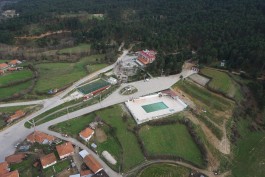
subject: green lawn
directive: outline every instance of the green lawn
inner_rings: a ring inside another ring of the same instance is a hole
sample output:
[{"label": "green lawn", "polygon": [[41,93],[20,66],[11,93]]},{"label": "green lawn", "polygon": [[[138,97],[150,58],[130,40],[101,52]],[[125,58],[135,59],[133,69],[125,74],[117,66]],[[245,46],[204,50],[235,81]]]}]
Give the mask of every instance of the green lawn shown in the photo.
[{"label": "green lawn", "polygon": [[239,130],[241,135],[241,139],[238,140],[236,147],[234,147],[234,157],[232,169],[232,176],[235,177],[264,177],[265,171],[265,133],[261,131],[259,132],[250,132],[248,128],[248,124],[242,120],[236,124],[239,126]]},{"label": "green lawn", "polygon": [[90,73],[92,73],[99,70],[108,66],[107,64],[89,64],[91,65],[87,65],[87,71]]},{"label": "green lawn", "polygon": [[220,111],[224,111],[230,109],[231,109],[232,103],[228,100],[220,96],[218,96],[206,89],[201,87],[199,87],[192,83],[187,81],[182,81],[184,82],[179,82],[173,86],[173,88],[176,87],[180,89],[184,92],[191,96],[191,97],[194,101],[195,99],[198,100],[209,107],[211,109],[215,109]]},{"label": "green lawn", "polygon": [[[89,124],[96,116],[96,115],[103,119],[107,123],[111,125],[114,129],[114,132],[120,142],[124,152],[123,157],[123,171],[127,171],[132,168],[144,161],[144,157],[138,145],[137,140],[133,133],[126,129],[130,126],[136,126],[132,118],[129,118],[126,123],[122,119],[122,115],[123,111],[119,105],[115,105],[88,115],[87,115],[57,124],[52,126],[52,130],[69,134],[70,135],[75,136]],[[106,148],[105,150],[109,151],[115,155],[117,150],[112,149],[116,147],[116,142],[114,142],[111,139],[110,141],[100,147],[102,148]]]},{"label": "green lawn", "polygon": [[18,110],[28,110],[26,109],[32,106],[35,106],[33,105],[29,105],[31,106],[28,105],[26,106],[18,106],[4,107],[0,107],[0,112],[8,113],[12,113]]},{"label": "green lawn", "polygon": [[9,72],[4,75],[0,76],[0,86],[6,85],[10,83],[15,82],[26,79],[33,77],[33,73],[29,70],[23,70],[21,71]]},{"label": "green lawn", "polygon": [[116,105],[99,111],[95,113],[102,118],[102,119],[115,128],[116,134],[122,146],[123,150],[123,171],[126,171],[130,169],[144,161],[144,157],[138,145],[137,140],[133,133],[127,130],[127,128],[131,126],[135,126],[135,124],[134,120],[130,117],[126,123],[122,119],[122,112],[123,112],[120,106],[119,105]]},{"label": "green lawn", "polygon": [[208,86],[213,89],[220,92],[224,93],[224,94],[237,99],[242,99],[242,96],[238,87],[234,81],[230,77],[227,73],[219,71],[214,69],[208,68],[203,68],[200,72],[205,75],[211,78],[212,78]]},{"label": "green lawn", "polygon": [[[4,63],[10,60],[4,60],[0,59],[0,63]],[[1,52],[1,48],[0,50]]]},{"label": "green lawn", "polygon": [[66,85],[78,80],[86,75],[87,75],[86,66],[86,65],[91,64],[95,67],[95,72],[96,70],[97,69],[101,69],[104,65],[101,64],[97,67],[98,64],[95,63],[95,60],[98,58],[104,57],[104,55],[93,55],[91,56],[82,58],[81,60],[76,63],[48,63],[40,64],[36,65],[36,67],[39,71],[40,72],[40,76],[38,81],[34,90],[37,91],[42,92],[46,92],[50,89],[59,88],[61,88]]},{"label": "green lawn", "polygon": [[184,167],[170,164],[154,164],[149,166],[143,170],[142,170],[138,176],[139,177],[188,177],[190,172],[190,170]]},{"label": "green lawn", "polygon": [[[55,175],[53,174],[57,174],[61,172],[65,169],[69,168],[71,163],[69,159],[65,159],[67,160],[60,161],[58,162],[54,165],[43,170],[43,174],[45,177],[49,177]],[[54,171],[55,169],[55,173]]]},{"label": "green lawn", "polygon": [[92,112],[92,114],[85,115],[79,118],[75,118],[67,121],[62,122],[51,127],[51,129],[58,132],[65,133],[74,137],[77,137],[79,133],[93,121],[95,117],[95,116]]},{"label": "green lawn", "polygon": [[24,90],[25,90],[31,86],[32,82],[31,81],[27,81],[29,82],[22,83],[18,85],[5,88],[0,88],[0,98],[6,98],[11,96]]},{"label": "green lawn", "polygon": [[72,54],[85,52],[89,52],[90,50],[90,44],[79,44],[79,45],[74,47],[68,48],[66,48],[61,50],[60,49],[58,53],[61,54]]},{"label": "green lawn", "polygon": [[181,157],[200,166],[203,164],[203,159],[198,147],[197,146],[194,142],[185,125],[179,124],[172,124],[174,125],[152,126],[144,126],[140,129],[139,133],[142,140],[146,149],[150,155],[173,155]]}]

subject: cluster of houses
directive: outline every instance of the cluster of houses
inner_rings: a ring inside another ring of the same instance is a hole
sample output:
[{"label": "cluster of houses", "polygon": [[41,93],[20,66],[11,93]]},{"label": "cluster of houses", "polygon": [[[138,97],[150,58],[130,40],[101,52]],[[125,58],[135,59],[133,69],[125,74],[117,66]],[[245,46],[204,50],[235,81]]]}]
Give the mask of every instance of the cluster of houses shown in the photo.
[{"label": "cluster of houses", "polygon": [[16,59],[14,60],[12,60],[7,63],[0,63],[0,75],[1,75],[8,71],[10,72],[23,69],[23,67],[18,67],[18,65],[22,63],[22,62]]},{"label": "cluster of houses", "polygon": [[[55,147],[60,159],[58,160],[53,152],[49,154],[40,157],[38,164],[40,163],[43,169],[45,169],[54,165],[60,160],[62,160],[70,156],[74,155],[74,153],[75,153],[73,144],[71,142],[67,142],[58,145]],[[99,162],[90,154],[85,150],[83,150],[79,152],[79,153],[83,160],[83,161],[89,169],[90,170],[81,170],[79,174],[74,175],[74,176],[85,177],[97,176],[98,172],[101,176],[102,171],[105,175],[103,168]],[[24,153],[16,153],[5,158],[5,162],[0,163],[0,177],[19,177],[19,173],[16,169],[16,171],[10,171],[9,166],[10,164],[19,163],[23,161],[23,160],[27,155]],[[39,131],[34,131],[34,132],[27,136],[26,140],[30,143],[49,144],[50,144],[56,141],[55,137]],[[95,131],[89,128],[87,128],[81,132],[80,133],[80,137],[81,137],[86,141],[87,141],[93,136],[94,132]]]}]

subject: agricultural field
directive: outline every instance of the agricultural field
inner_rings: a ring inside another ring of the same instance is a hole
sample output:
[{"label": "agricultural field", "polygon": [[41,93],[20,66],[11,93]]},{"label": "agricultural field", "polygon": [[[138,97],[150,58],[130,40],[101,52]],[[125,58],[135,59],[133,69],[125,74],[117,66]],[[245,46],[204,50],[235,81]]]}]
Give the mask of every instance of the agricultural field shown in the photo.
[{"label": "agricultural field", "polygon": [[57,52],[60,54],[73,54],[85,52],[89,52],[90,50],[90,44],[79,44],[79,45],[74,47],[62,49]]},{"label": "agricultural field", "polygon": [[265,151],[265,133],[261,131],[259,132],[250,132],[248,128],[247,129],[248,124],[245,120],[241,120],[238,124],[241,137],[234,148],[234,155],[235,157],[233,161],[232,170],[232,176],[235,177],[242,177],[240,176],[249,177],[263,177],[265,173],[265,155],[264,157]]},{"label": "agricultural field", "polygon": [[[123,154],[119,152],[123,159],[123,167],[122,171],[127,171],[137,165],[144,161],[144,157],[138,145],[137,140],[133,133],[126,128],[130,127],[135,126],[135,123],[131,117],[128,117],[127,121],[124,121],[122,117],[123,113],[122,109],[119,105],[115,105],[102,110],[97,111],[94,113],[77,118],[57,124],[51,127],[51,129],[58,132],[62,132],[76,137],[80,131],[87,127],[89,123],[93,121],[96,116],[98,116],[108,124],[114,128],[114,134],[117,138],[121,144]],[[105,143],[99,144],[101,150],[105,149],[117,156],[116,150],[113,150],[113,147],[117,147],[117,142],[111,139]],[[108,137],[111,135],[107,133]],[[118,157],[116,160],[119,161]]]},{"label": "agricultural field", "polygon": [[184,159],[194,163],[200,166],[203,164],[203,159],[199,149],[195,143],[194,142],[185,125],[179,124],[175,124],[171,125],[151,126],[144,126],[140,129],[139,134],[144,144],[145,148],[150,155],[172,155],[181,157]]},{"label": "agricultural field", "polygon": [[171,164],[154,164],[147,167],[143,170],[141,171],[137,177],[185,177],[189,176],[190,172],[190,170],[184,167]]},{"label": "agricultural field", "polygon": [[239,87],[227,73],[210,68],[203,68],[200,72],[205,75],[213,79],[209,82],[208,86],[212,89],[222,93],[232,98],[235,98],[236,100],[240,100],[242,99],[242,95],[240,93],[240,89]]},{"label": "agricultural field", "polygon": [[19,85],[9,87],[5,88],[0,88],[0,99],[6,98],[11,96],[24,90],[25,90],[30,87],[32,83],[31,81],[27,81],[27,82],[19,84]]},{"label": "agricultural field", "polygon": [[36,65],[36,67],[39,71],[40,72],[40,76],[38,81],[34,90],[38,92],[47,92],[48,90],[58,88],[58,89],[63,87],[83,77],[87,74],[87,70],[85,68],[89,63],[90,65],[96,67],[93,71],[96,71],[96,69],[101,69],[101,67],[106,66],[100,64],[100,68],[96,66],[99,65],[95,63],[96,59],[103,57],[105,56],[103,55],[93,55],[91,56],[82,58],[81,60],[76,63],[45,63]]},{"label": "agricultural field", "polygon": [[0,86],[3,86],[8,84],[11,83],[26,79],[34,77],[33,76],[33,75],[32,71],[28,70],[21,70],[23,71],[8,72],[3,75],[0,76]]},{"label": "agricultural field", "polygon": [[184,82],[179,82],[172,87],[174,88],[178,88],[182,91],[189,95],[192,100],[192,101],[196,102],[196,100],[198,100],[205,105],[202,106],[206,107],[205,106],[211,109],[215,109],[219,111],[224,111],[228,109],[231,109],[232,103],[232,102],[224,98],[213,93],[202,87],[199,87],[192,83],[187,81],[182,81]]}]

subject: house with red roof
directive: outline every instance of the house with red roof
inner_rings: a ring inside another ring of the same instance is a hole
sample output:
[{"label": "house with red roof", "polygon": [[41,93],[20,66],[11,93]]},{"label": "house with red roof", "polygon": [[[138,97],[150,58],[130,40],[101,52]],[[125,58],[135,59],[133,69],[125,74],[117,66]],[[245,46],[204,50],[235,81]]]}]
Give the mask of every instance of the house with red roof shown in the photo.
[{"label": "house with red roof", "polygon": [[90,138],[94,135],[94,130],[90,129],[92,128],[87,127],[87,128],[80,132],[79,134],[80,138],[81,138],[87,142],[91,139]]},{"label": "house with red roof", "polygon": [[43,144],[48,144],[52,143],[55,139],[55,137],[39,131],[34,131],[34,132],[27,136],[27,141],[33,143],[38,142],[36,143]]},{"label": "house with red roof", "polygon": [[8,124],[9,123],[13,121],[23,117],[25,114],[26,113],[21,110],[19,110],[14,113],[16,114],[11,115],[7,120]]},{"label": "house with red roof", "polygon": [[85,164],[87,165],[92,172],[96,174],[97,173],[101,171],[102,169],[103,171],[103,168],[99,162],[90,154],[88,154],[84,159]]},{"label": "house with red roof", "polygon": [[9,65],[5,63],[0,63],[0,74],[3,74],[9,67]]},{"label": "house with red roof", "polygon": [[74,154],[74,150],[73,146],[71,142],[66,142],[66,143],[59,145],[56,146],[56,149],[59,155],[60,159],[61,159],[65,158]]},{"label": "house with red roof", "polygon": [[5,160],[8,164],[10,164],[19,163],[23,161],[23,160],[26,156],[26,154],[24,153],[17,153],[19,154],[14,154],[6,157]]},{"label": "house with red roof", "polygon": [[19,177],[19,173],[18,170],[14,170],[16,171],[13,171],[6,173],[2,175],[0,175],[0,177]]},{"label": "house with red roof", "polygon": [[22,62],[16,59],[9,61],[8,64],[10,67],[14,67],[22,63]]},{"label": "house with red roof", "polygon": [[138,63],[143,66],[144,66],[153,62],[156,58],[156,52],[152,50],[143,50],[138,52],[137,51],[138,56],[137,61],[136,59],[137,63]]},{"label": "house with red roof", "polygon": [[4,174],[9,172],[9,166],[7,162],[1,162],[0,165],[0,176],[2,176]]},{"label": "house with red roof", "polygon": [[54,153],[50,153],[50,154],[44,156],[40,158],[40,159],[43,169],[47,168],[57,163],[56,157],[55,157]]},{"label": "house with red roof", "polygon": [[90,170],[85,170],[80,172],[80,177],[91,177],[95,174]]}]

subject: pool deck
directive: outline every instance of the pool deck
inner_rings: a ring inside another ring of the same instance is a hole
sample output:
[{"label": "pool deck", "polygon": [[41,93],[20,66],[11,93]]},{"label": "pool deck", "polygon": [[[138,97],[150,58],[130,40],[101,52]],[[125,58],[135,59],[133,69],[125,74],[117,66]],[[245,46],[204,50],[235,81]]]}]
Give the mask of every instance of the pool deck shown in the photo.
[{"label": "pool deck", "polygon": [[[169,96],[165,96],[159,97],[159,94],[154,94],[156,95],[152,95],[138,98],[139,99],[133,99],[135,100],[125,102],[125,103],[127,107],[130,111],[137,123],[138,124],[140,124],[146,122],[150,120],[161,118],[175,113],[179,112],[183,110],[188,106],[184,104],[184,103],[177,99],[173,99],[173,98]],[[158,110],[147,113],[142,106],[163,102],[168,108]]]}]

